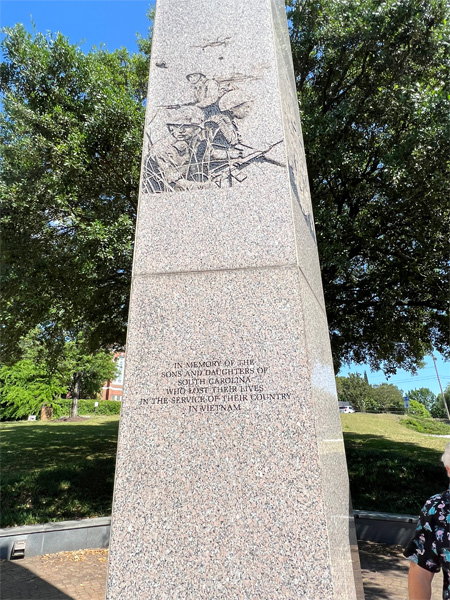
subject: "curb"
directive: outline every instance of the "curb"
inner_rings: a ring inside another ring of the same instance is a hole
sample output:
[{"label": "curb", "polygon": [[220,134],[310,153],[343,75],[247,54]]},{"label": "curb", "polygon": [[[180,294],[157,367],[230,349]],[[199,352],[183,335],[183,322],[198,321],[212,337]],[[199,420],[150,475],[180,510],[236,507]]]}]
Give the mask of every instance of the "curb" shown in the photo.
[{"label": "curb", "polygon": [[354,516],[356,529],[357,539],[363,541],[367,541],[406,546],[412,538],[414,534],[419,516],[384,513],[379,512],[354,510]]},{"label": "curb", "polygon": [[29,557],[55,553],[63,551],[69,551],[93,548],[107,548],[109,543],[111,517],[101,517],[84,520],[60,522],[0,529],[0,560],[10,560],[15,543],[25,541],[25,557]]},{"label": "curb", "polygon": [[[14,544],[18,542],[25,542],[25,557],[29,557],[55,553],[63,551],[72,551],[86,549],[107,548],[109,543],[111,518],[106,516],[98,518],[6,528],[0,530],[0,560],[10,560],[14,548]],[[418,517],[411,515],[403,515],[375,512],[354,510],[356,534],[358,540],[406,546],[414,534]]]}]

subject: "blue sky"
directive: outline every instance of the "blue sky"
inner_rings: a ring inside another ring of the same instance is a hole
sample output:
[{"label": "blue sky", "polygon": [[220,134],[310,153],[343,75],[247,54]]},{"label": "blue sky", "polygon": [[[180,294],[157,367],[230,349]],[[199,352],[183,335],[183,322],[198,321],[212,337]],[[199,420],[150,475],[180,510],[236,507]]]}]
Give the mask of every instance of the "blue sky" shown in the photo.
[{"label": "blue sky", "polygon": [[[104,42],[110,51],[125,45],[130,51],[136,51],[136,33],[146,36],[149,23],[146,17],[146,12],[153,3],[148,0],[1,0],[0,11],[0,23],[2,27],[11,26],[20,22],[31,31],[31,16],[35,24],[37,31],[44,32],[48,30],[54,33],[59,31],[69,39],[71,43],[79,45],[85,51]],[[388,382],[396,385],[405,392],[415,388],[426,387],[439,394],[439,387],[432,359],[427,357],[426,366],[415,376],[400,370],[396,375],[389,378]],[[339,375],[346,375],[350,372],[357,372],[361,374],[366,370],[371,384],[380,384],[386,381],[386,377],[380,372],[372,373],[368,367],[351,365],[351,367],[342,369]],[[436,353],[438,370],[444,388],[450,381],[450,364],[444,362],[441,356]]]},{"label": "blue sky", "polygon": [[[436,394],[440,393],[439,385],[433,361],[431,357],[426,357],[425,362],[425,368],[418,371],[416,376],[404,370],[398,370],[397,374],[387,379],[385,375],[379,371],[372,373],[368,367],[352,365],[350,368],[346,367],[341,369],[339,375],[346,376],[350,373],[358,373],[362,375],[367,372],[369,383],[372,385],[378,385],[384,383],[391,383],[396,385],[405,393],[413,389],[428,388]],[[443,389],[450,383],[450,364],[442,359],[441,355],[434,353],[437,359],[436,364]]]},{"label": "blue sky", "polygon": [[42,32],[49,30],[54,33],[58,31],[68,37],[71,43],[81,45],[82,50],[87,51],[93,46],[98,46],[104,42],[110,51],[125,45],[131,52],[137,50],[136,37],[137,32],[144,36],[147,32],[149,23],[146,17],[147,10],[152,3],[147,0],[1,0],[0,7],[0,22],[2,27],[11,26],[21,21],[27,29],[31,29],[31,14],[36,26],[36,30]]}]

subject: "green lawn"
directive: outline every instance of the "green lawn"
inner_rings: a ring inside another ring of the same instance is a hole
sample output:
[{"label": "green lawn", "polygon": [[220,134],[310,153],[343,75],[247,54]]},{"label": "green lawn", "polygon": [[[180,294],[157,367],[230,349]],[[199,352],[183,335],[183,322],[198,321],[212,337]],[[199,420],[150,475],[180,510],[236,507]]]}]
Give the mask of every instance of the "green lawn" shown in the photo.
[{"label": "green lawn", "polygon": [[446,444],[450,439],[429,436],[412,431],[401,424],[402,416],[354,413],[356,414],[341,414],[344,435],[353,504],[355,509],[380,511],[396,513],[417,514],[428,497],[443,490],[448,487],[448,479],[440,458]]},{"label": "green lawn", "polygon": [[111,508],[119,416],[98,416],[83,422],[31,422],[3,423],[0,427],[1,441],[2,505],[0,527],[110,515]]},{"label": "green lawn", "polygon": [[[111,506],[119,416],[97,416],[83,422],[22,422],[1,424],[2,496],[1,527],[110,515]],[[425,499],[447,487],[448,481],[439,458],[448,440],[417,433],[401,425],[401,416],[356,414],[341,415],[344,433],[354,509],[417,514]]]}]

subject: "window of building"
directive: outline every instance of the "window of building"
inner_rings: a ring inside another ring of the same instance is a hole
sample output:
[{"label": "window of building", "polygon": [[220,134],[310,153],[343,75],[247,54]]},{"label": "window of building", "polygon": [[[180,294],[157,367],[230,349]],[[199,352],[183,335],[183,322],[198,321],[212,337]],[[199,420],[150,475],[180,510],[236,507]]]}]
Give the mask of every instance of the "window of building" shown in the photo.
[{"label": "window of building", "polygon": [[112,383],[115,384],[122,385],[123,383],[124,368],[124,364],[125,360],[123,356],[119,356],[115,361],[118,367],[118,370],[116,378],[114,379]]}]

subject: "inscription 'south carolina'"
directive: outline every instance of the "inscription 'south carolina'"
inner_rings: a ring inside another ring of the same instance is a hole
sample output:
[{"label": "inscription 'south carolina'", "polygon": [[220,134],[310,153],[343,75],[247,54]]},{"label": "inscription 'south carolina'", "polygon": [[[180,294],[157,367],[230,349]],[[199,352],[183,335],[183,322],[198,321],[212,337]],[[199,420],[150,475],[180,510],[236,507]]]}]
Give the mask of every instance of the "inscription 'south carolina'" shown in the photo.
[{"label": "inscription 'south carolina'", "polygon": [[163,395],[140,398],[138,406],[162,407],[172,405],[180,407],[185,414],[206,413],[224,413],[232,411],[239,411],[248,406],[253,402],[268,401],[273,402],[287,400],[292,396],[287,392],[265,391],[265,377],[271,371],[268,366],[260,364],[253,358],[228,359],[222,360],[214,359],[180,362],[175,362],[160,373],[163,390]]}]

